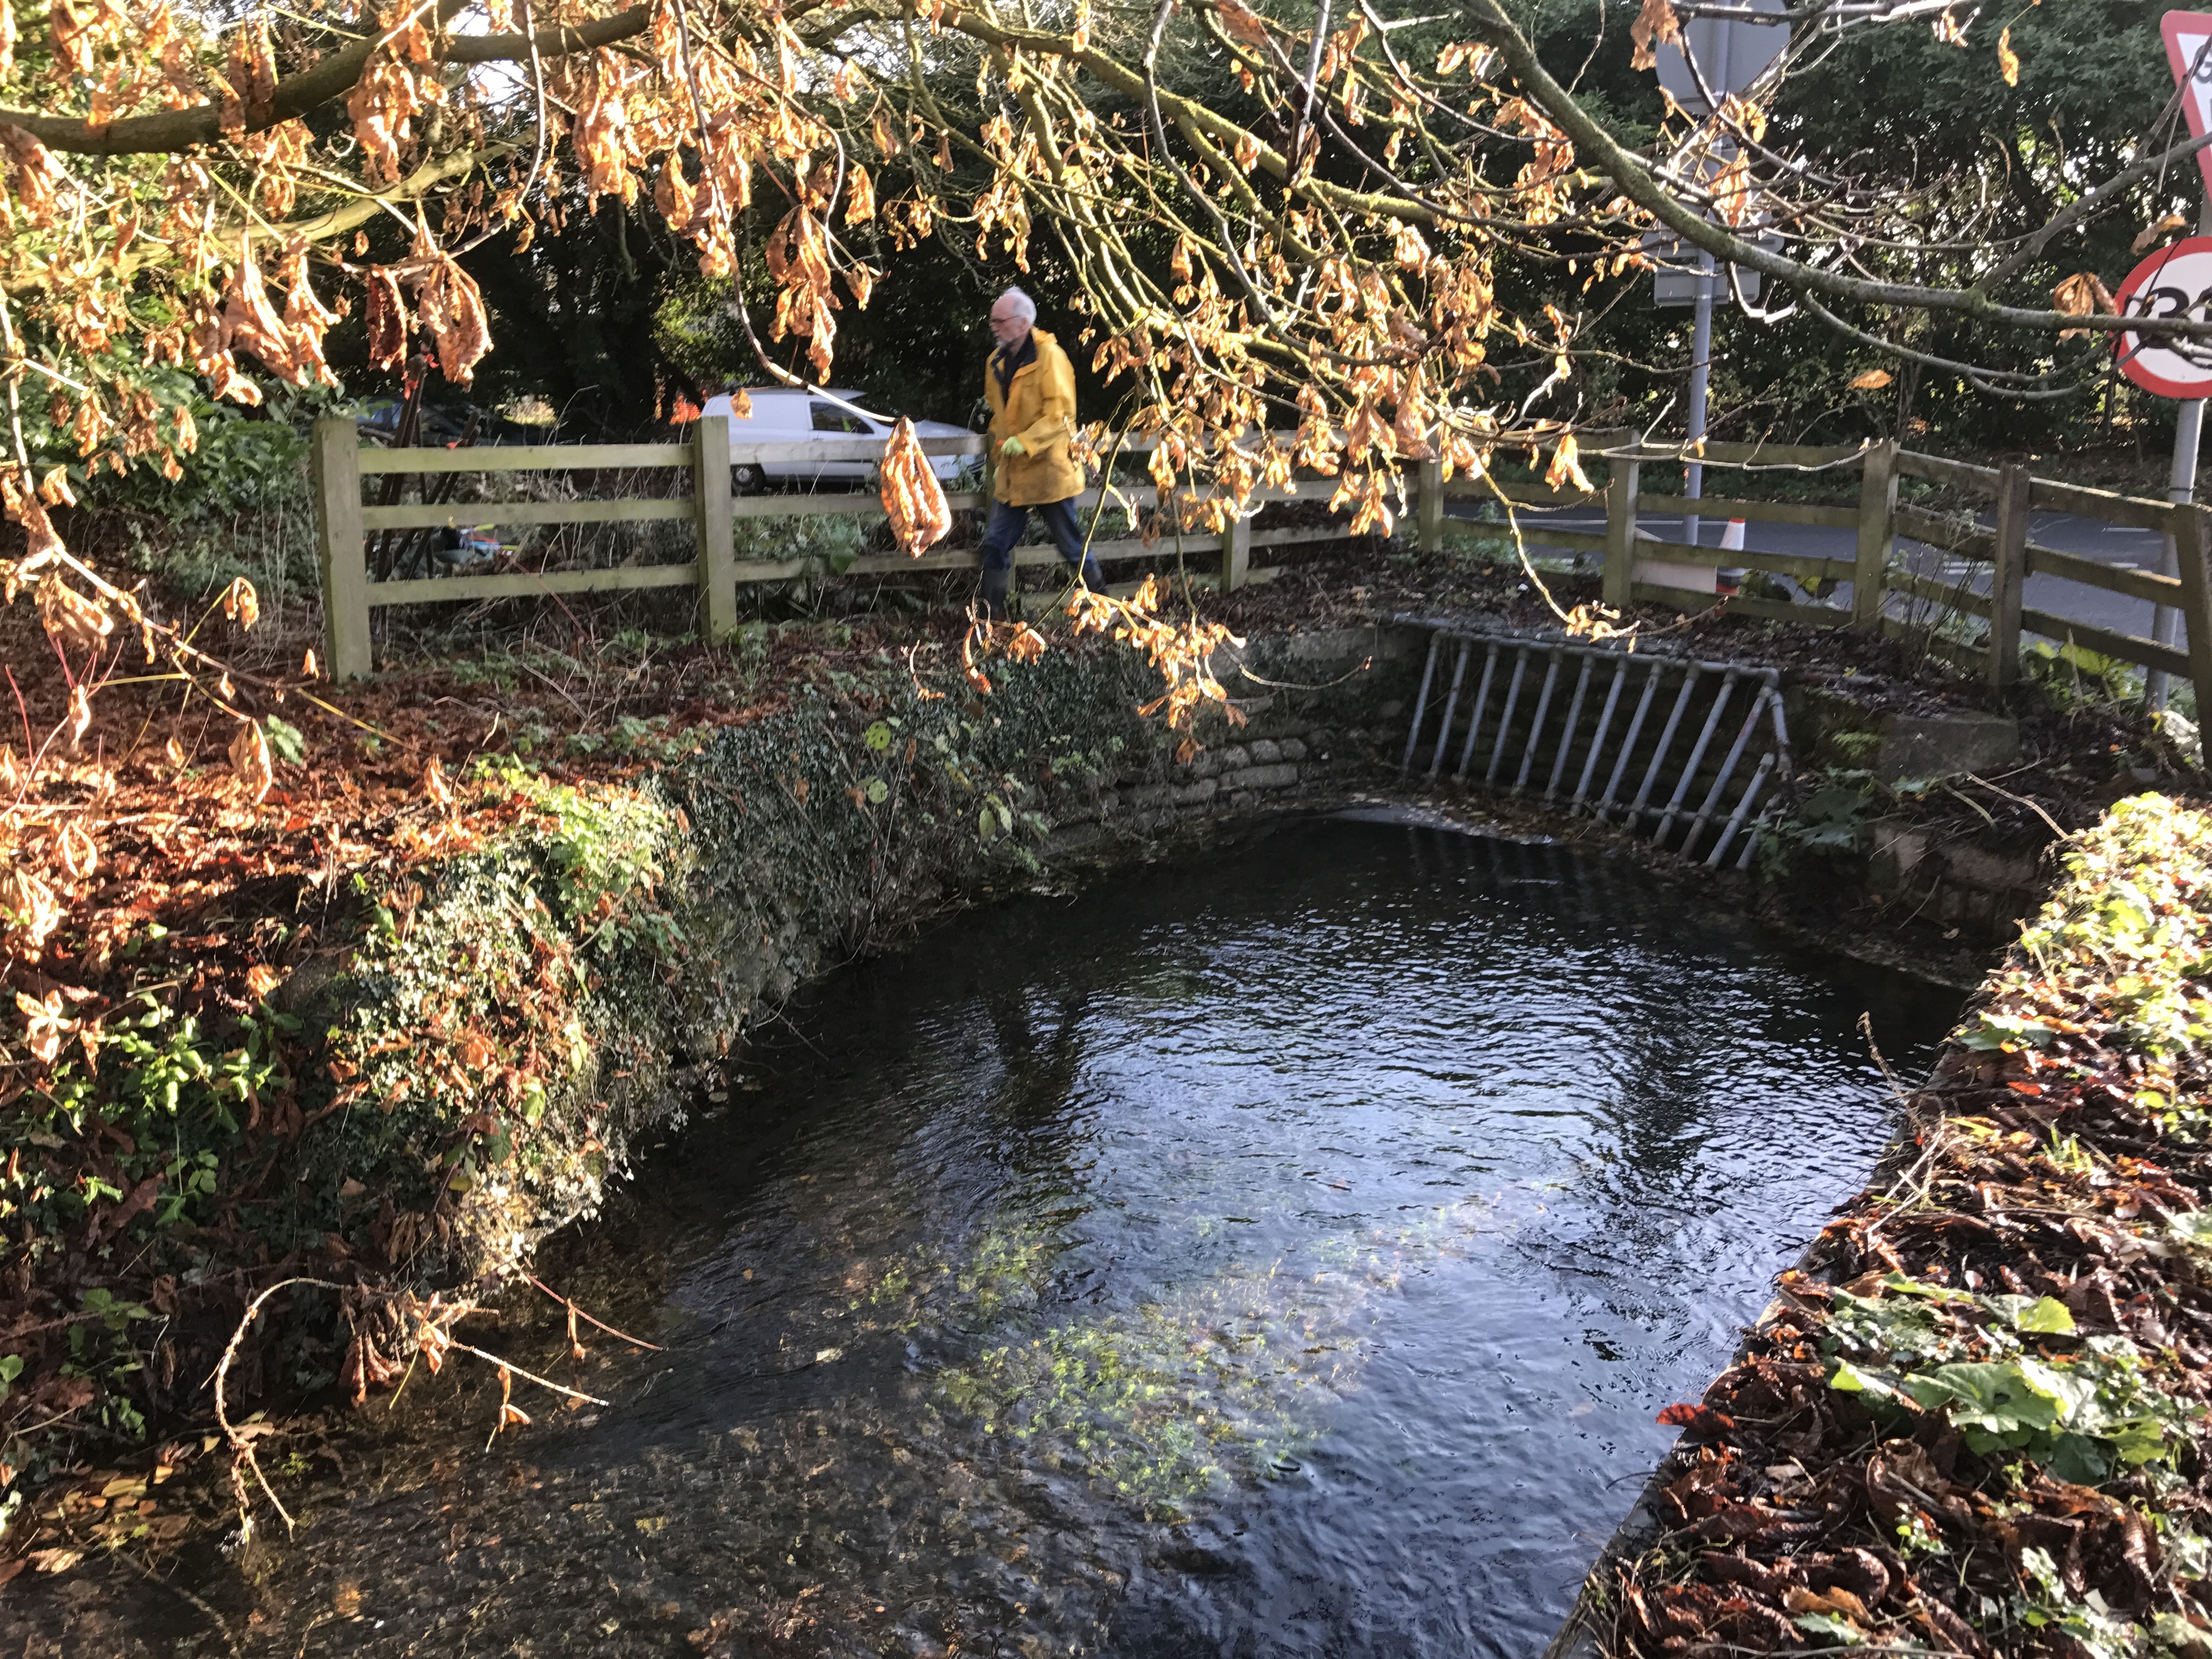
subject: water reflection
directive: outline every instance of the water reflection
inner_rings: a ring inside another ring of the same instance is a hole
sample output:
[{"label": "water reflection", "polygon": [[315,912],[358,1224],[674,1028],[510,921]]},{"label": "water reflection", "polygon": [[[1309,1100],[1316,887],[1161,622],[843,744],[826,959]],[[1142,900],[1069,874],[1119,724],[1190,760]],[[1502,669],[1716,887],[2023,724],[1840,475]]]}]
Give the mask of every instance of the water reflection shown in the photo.
[{"label": "water reflection", "polygon": [[[449,1373],[348,1443],[348,1474],[302,1494],[313,1521],[297,1543],[253,1565],[203,1561],[194,1587],[258,1652],[654,1654],[1527,1655],[1539,1647],[1667,1434],[1652,1413],[1703,1386],[1786,1259],[1869,1167],[1886,1132],[1880,1083],[1853,1029],[1863,1009],[1899,1064],[1923,1064],[1955,1000],[1891,974],[1803,957],[1615,862],[1395,823],[1290,825],[1235,855],[1125,875],[1074,901],[1021,901],[973,915],[817,990],[747,1065],[751,1080],[550,1258],[556,1279],[668,1352],[625,1356],[603,1342],[577,1374],[617,1407],[600,1414],[552,1411],[486,1452],[484,1381]],[[538,1365],[566,1364],[550,1335],[518,1319],[497,1340]]]}]

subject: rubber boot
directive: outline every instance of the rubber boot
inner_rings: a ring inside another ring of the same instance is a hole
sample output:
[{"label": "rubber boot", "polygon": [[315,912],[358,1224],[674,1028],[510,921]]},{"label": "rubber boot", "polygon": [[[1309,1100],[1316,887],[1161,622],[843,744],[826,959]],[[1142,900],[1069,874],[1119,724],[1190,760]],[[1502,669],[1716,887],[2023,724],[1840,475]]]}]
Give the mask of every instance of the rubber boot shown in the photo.
[{"label": "rubber boot", "polygon": [[1007,614],[1007,597],[1011,569],[987,569],[982,572],[978,603],[979,613],[986,619],[993,622],[1006,620]]}]

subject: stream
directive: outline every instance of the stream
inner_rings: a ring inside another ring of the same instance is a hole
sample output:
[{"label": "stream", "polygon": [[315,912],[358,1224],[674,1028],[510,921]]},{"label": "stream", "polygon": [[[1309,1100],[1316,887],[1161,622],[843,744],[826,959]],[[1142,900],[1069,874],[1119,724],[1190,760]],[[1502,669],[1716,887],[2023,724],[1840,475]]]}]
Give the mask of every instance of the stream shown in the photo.
[{"label": "stream", "polygon": [[660,1346],[645,1352],[584,1325],[580,1362],[548,1301],[463,1328],[469,1339],[611,1403],[575,1407],[518,1381],[531,1421],[493,1439],[499,1387],[487,1367],[461,1359],[345,1423],[279,1484],[302,1522],[291,1541],[264,1509],[261,1542],[179,1557],[169,1590],[126,1575],[103,1613],[46,1613],[45,1652],[222,1654],[216,1617],[252,1655],[943,1655],[1534,1659],[1672,1434],[1654,1413],[1703,1391],[1784,1267],[1878,1158],[1894,1112],[1859,1020],[1902,1078],[1923,1073],[1961,999],[1905,975],[1810,953],[1617,860],[1375,817],[1291,821],[1218,853],[1118,872],[1066,896],[1005,898],[802,992],[596,1218],[547,1247],[540,1274],[605,1322]]}]

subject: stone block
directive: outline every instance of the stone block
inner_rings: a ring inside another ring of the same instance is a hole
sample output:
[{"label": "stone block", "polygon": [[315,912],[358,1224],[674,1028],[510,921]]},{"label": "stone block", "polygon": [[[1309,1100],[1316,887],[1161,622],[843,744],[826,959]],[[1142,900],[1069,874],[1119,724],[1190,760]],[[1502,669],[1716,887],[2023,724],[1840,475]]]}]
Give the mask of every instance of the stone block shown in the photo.
[{"label": "stone block", "polygon": [[1277,741],[1266,738],[1257,738],[1251,741],[1248,746],[1252,763],[1256,765],[1273,765],[1282,758],[1280,745]]},{"label": "stone block", "polygon": [[1250,755],[1247,748],[1240,744],[1232,744],[1211,752],[1216,757],[1218,775],[1243,769],[1251,763]]},{"label": "stone block", "polygon": [[2017,722],[2008,717],[1977,712],[1958,711],[1923,716],[1893,715],[1887,720],[1875,765],[1877,775],[1887,782],[1908,778],[1932,778],[2000,769],[2018,759],[2019,738]]},{"label": "stone block", "polygon": [[1180,787],[1174,792],[1173,799],[1177,805],[1192,805],[1204,803],[1213,799],[1222,787],[1217,777],[1206,777]]},{"label": "stone block", "polygon": [[1297,781],[1298,768],[1290,763],[1279,763],[1273,765],[1249,767],[1231,775],[1225,775],[1222,781],[1224,786],[1239,791],[1272,790],[1285,787]]},{"label": "stone block", "polygon": [[1307,758],[1309,752],[1308,744],[1296,737],[1282,739],[1278,747],[1282,760],[1294,763],[1303,761]]},{"label": "stone block", "polygon": [[1189,776],[1194,779],[1210,779],[1218,775],[1223,768],[1218,752],[1207,750],[1198,756],[1191,763],[1188,769]]},{"label": "stone block", "polygon": [[1149,783],[1129,790],[1127,797],[1131,805],[1141,809],[1154,807],[1168,799],[1172,793],[1172,786],[1160,783]]}]

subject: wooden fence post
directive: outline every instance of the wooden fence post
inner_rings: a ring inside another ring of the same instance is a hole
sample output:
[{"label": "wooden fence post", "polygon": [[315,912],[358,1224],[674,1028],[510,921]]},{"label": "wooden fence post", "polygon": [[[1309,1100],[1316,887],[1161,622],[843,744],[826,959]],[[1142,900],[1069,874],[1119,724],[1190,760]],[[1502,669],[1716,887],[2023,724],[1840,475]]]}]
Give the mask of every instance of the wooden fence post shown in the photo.
[{"label": "wooden fence post", "polygon": [[1610,477],[1606,492],[1607,518],[1605,566],[1602,579],[1602,602],[1613,610],[1624,610],[1632,603],[1635,558],[1636,507],[1640,465],[1635,459],[1615,459],[1609,463]]},{"label": "wooden fence post", "polygon": [[697,420],[695,438],[694,486],[699,586],[705,612],[705,635],[710,641],[724,640],[736,631],[738,621],[732,541],[732,477],[728,416],[704,415]]},{"label": "wooden fence post", "polygon": [[2023,465],[2009,465],[2001,468],[1996,488],[1993,566],[1987,670],[1990,684],[2007,687],[2018,680],[2022,602],[2028,522],[2029,474]]},{"label": "wooden fence post", "polygon": [[2181,582],[2186,649],[2196,691],[2200,729],[2212,716],[2212,525],[2208,525],[2206,508],[2182,503],[2172,507],[2173,538]]},{"label": "wooden fence post", "polygon": [[325,667],[333,680],[362,678],[373,672],[364,552],[358,435],[355,421],[346,416],[321,416],[315,421],[313,432],[312,476],[316,503],[316,530],[325,623]]},{"label": "wooden fence post", "polygon": [[1222,561],[1218,590],[1225,594],[1249,584],[1252,532],[1250,518],[1240,514],[1231,520],[1222,539]]},{"label": "wooden fence post", "polygon": [[1897,444],[1893,439],[1870,447],[1864,453],[1852,602],[1854,624],[1879,629],[1884,605],[1886,574],[1894,531],[1893,519],[1898,486]]},{"label": "wooden fence post", "polygon": [[1418,507],[1419,548],[1424,554],[1434,556],[1442,552],[1444,500],[1441,458],[1433,453],[1420,464],[1419,477],[1419,496]]}]

